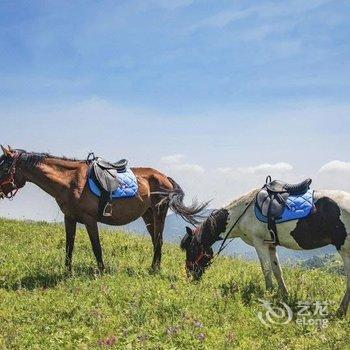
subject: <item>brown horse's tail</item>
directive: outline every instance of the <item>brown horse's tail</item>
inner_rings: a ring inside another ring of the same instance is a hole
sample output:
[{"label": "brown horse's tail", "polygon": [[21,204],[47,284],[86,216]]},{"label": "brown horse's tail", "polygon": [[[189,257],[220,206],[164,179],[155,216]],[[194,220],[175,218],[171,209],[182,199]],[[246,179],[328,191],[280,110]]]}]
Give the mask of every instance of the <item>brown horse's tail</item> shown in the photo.
[{"label": "brown horse's tail", "polygon": [[169,192],[169,208],[175,213],[181,216],[187,222],[194,225],[198,224],[200,219],[203,219],[203,212],[207,207],[210,202],[199,203],[195,200],[190,206],[186,206],[183,201],[185,194],[181,187],[175,182],[172,178],[168,177],[168,181],[169,180],[173,186],[173,190]]}]

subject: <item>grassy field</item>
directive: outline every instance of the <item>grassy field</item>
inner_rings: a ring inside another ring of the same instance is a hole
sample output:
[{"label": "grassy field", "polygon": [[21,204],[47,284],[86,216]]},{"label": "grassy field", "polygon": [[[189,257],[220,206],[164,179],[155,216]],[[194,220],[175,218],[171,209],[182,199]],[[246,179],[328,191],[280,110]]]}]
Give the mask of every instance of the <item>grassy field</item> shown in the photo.
[{"label": "grassy field", "polygon": [[[199,284],[187,280],[184,270],[184,254],[174,245],[165,245],[162,272],[153,276],[148,270],[152,255],[151,240],[120,232],[102,232],[101,236],[107,272],[101,277],[95,276],[95,263],[86,233],[81,229],[77,234],[72,275],[67,274],[63,268],[64,262],[65,236],[61,225],[0,220],[0,349],[77,349],[112,348],[123,349],[314,349],[350,349],[350,317],[339,320],[328,314],[329,327],[302,326],[293,321],[286,325],[265,326],[257,319],[257,312],[264,311],[257,298],[262,298],[275,302],[280,300],[276,293],[265,293],[260,268],[257,264],[228,258],[218,258]],[[345,287],[343,277],[316,270],[309,270],[285,268],[285,277],[291,293],[286,302],[296,312],[297,301],[312,301],[319,300],[333,302],[329,308],[331,312],[335,312]]]}]

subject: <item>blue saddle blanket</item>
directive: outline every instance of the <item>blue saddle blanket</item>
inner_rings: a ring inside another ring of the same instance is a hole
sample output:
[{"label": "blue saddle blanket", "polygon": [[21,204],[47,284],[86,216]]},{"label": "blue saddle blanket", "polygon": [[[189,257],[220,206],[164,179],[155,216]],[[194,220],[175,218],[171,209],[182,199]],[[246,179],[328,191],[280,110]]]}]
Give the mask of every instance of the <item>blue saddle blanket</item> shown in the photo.
[{"label": "blue saddle blanket", "polygon": [[[118,179],[120,183],[119,187],[112,193],[112,199],[134,197],[137,193],[138,189],[138,185],[137,180],[135,175],[130,168],[126,170],[127,171],[118,174]],[[88,179],[88,185],[91,192],[98,197],[102,196],[101,195],[101,191],[98,185],[94,180],[91,175],[91,170]]]},{"label": "blue saddle blanket", "polygon": [[[315,192],[312,190],[308,190],[307,192],[301,195],[291,196],[288,197],[284,211],[280,217],[276,219],[276,223],[283,223],[283,222],[305,218],[310,214],[313,208],[314,204],[313,193]],[[263,215],[259,209],[255,205],[255,214],[257,219],[262,222],[267,223],[269,219]]]}]

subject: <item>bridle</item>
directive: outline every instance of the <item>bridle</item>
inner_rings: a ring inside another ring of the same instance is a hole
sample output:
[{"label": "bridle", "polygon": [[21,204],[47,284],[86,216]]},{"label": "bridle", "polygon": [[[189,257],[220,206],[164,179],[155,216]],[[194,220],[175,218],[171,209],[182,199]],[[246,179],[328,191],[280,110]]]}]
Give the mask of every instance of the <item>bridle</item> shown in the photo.
[{"label": "bridle", "polygon": [[213,254],[211,254],[207,253],[203,247],[201,245],[201,251],[197,258],[196,258],[194,262],[187,260],[186,263],[186,267],[192,270],[197,270],[199,266],[207,267],[210,263],[213,257]]},{"label": "bridle", "polygon": [[[15,180],[16,170],[16,165],[22,154],[22,153],[18,152],[14,155],[12,163],[9,169],[5,178],[1,180],[0,181],[0,198],[4,198],[11,199],[16,195],[19,189],[16,184]],[[12,186],[12,190],[6,194],[4,193],[3,186],[6,185],[10,185]]]},{"label": "bridle", "polygon": [[[251,205],[255,200],[255,196],[248,204],[241,214],[236,220],[231,227],[227,232],[222,242],[218,251],[215,255],[211,253],[210,254],[205,251],[205,249],[201,243],[200,245],[201,251],[200,253],[194,262],[188,261],[187,259],[186,263],[186,267],[190,269],[197,269],[200,264],[204,264],[201,266],[206,267],[214,262],[214,261],[221,253],[232,241],[227,243],[226,242],[230,233],[231,233],[233,229],[238,223],[243,216],[247,211]],[[194,235],[199,232],[198,231],[200,226],[195,229],[194,234]],[[206,261],[202,260],[206,259]]]},{"label": "bridle", "polygon": [[[189,260],[186,261],[186,267],[189,269],[193,270],[197,270],[199,266],[206,267],[210,264],[213,257],[213,254],[206,251],[203,245],[203,244],[200,243],[200,253],[197,257],[193,262]],[[197,234],[200,228],[200,226],[195,229],[194,234],[195,235]]]}]

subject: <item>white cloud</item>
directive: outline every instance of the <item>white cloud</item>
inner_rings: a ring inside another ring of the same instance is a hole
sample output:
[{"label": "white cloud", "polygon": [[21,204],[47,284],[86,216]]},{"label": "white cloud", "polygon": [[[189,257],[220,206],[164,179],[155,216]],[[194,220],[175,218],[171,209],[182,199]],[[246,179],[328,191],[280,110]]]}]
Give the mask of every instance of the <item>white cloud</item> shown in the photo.
[{"label": "white cloud", "polygon": [[217,171],[220,173],[224,174],[228,174],[232,172],[234,170],[230,167],[220,167],[216,169],[218,170]]},{"label": "white cloud", "polygon": [[[249,177],[248,175],[263,174],[284,173],[293,171],[293,167],[291,164],[283,162],[279,162],[274,164],[265,163],[253,166],[233,168],[234,167],[220,167],[216,169],[218,173],[220,173],[225,176],[228,175],[235,178],[244,174]],[[253,180],[253,178],[250,179]]]},{"label": "white cloud", "polygon": [[244,167],[239,167],[238,170],[240,172],[246,174],[267,173],[270,172],[288,172],[292,170],[293,170],[293,166],[291,164],[283,162],[273,164],[265,163],[254,166]]},{"label": "white cloud", "polygon": [[[309,15],[313,11],[333,0],[317,0],[313,1],[297,0],[288,1],[288,7],[283,2],[279,3],[271,1],[262,2],[257,5],[252,5],[244,6],[236,4],[214,14],[193,23],[187,30],[190,33],[203,30],[219,30],[224,32],[222,34],[231,44],[242,45],[242,42],[252,45],[256,45],[256,54],[253,58],[254,64],[263,64],[275,60],[289,58],[305,51],[305,42],[309,39],[303,33],[296,35],[295,28],[298,28]],[[316,52],[318,58],[321,54]],[[260,45],[263,40],[265,45]],[[322,53],[323,56],[329,53]]]},{"label": "white cloud", "polygon": [[185,162],[186,156],[182,154],[173,154],[175,155],[162,156],[161,161],[167,165],[169,169],[176,171],[184,172],[189,173],[195,173],[197,174],[202,173],[205,171],[203,167],[195,163],[193,163]]},{"label": "white cloud", "polygon": [[161,159],[162,162],[168,164],[179,163],[186,158],[185,157],[183,154],[175,154],[173,155],[163,156]]},{"label": "white cloud", "polygon": [[197,173],[197,174],[202,173],[205,171],[203,167],[197,164],[193,163],[185,163],[181,164],[177,164],[173,167],[177,170],[186,172]]},{"label": "white cloud", "polygon": [[252,7],[245,10],[240,11],[236,11],[228,10],[220,12],[203,20],[196,24],[190,29],[195,30],[202,27],[217,27],[221,28],[237,20],[243,19],[249,16],[253,13],[256,12],[256,8]]},{"label": "white cloud", "polygon": [[339,172],[346,173],[350,173],[350,162],[345,162],[337,160],[336,160],[328,162],[319,169],[319,173],[329,173],[334,172],[341,173]]},{"label": "white cloud", "polygon": [[276,2],[266,2],[262,4],[250,6],[243,9],[231,9],[222,11],[204,19],[192,27],[192,29],[196,29],[204,27],[215,27],[222,28],[236,21],[248,18],[249,17],[260,18],[267,19],[271,24],[271,20],[275,18],[279,18],[283,17],[283,21],[279,22],[282,26],[286,16],[300,16],[300,15],[314,10],[323,5],[333,1],[334,0],[316,0],[312,1],[298,0],[290,1],[287,7],[284,3],[276,4]]},{"label": "white cloud", "polygon": [[193,2],[193,0],[153,0],[153,4],[154,3],[157,5],[169,10],[174,10],[181,7],[185,7],[191,5]]}]

